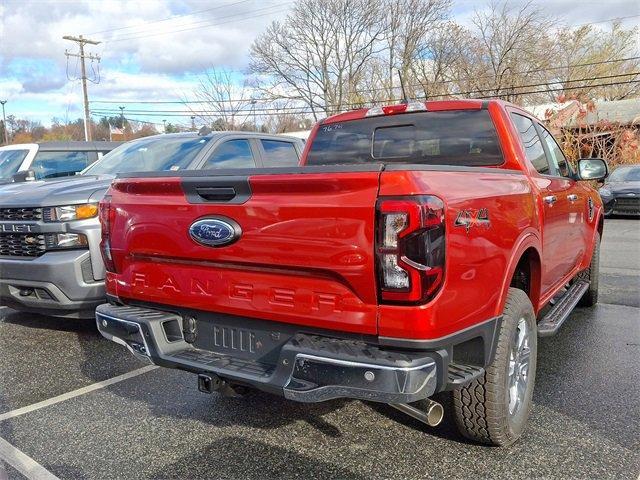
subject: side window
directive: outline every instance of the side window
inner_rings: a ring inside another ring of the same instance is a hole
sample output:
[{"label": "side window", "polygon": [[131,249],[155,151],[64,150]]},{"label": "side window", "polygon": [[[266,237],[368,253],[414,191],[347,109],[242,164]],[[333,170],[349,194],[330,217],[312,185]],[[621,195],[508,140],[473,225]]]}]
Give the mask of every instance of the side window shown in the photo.
[{"label": "side window", "polygon": [[218,146],[209,158],[203,168],[208,169],[237,168],[251,168],[256,166],[251,149],[250,145],[248,140],[237,139],[239,140],[229,140]]},{"label": "side window", "polygon": [[544,175],[550,175],[550,170],[548,160],[545,154],[540,138],[537,133],[534,123],[528,118],[521,115],[512,113],[511,117],[518,131],[521,140],[525,149],[525,153],[527,158],[538,172]]},{"label": "side window", "polygon": [[283,141],[269,140],[263,139],[261,142],[265,152],[266,158],[265,157],[266,162],[265,166],[271,167],[276,166],[297,166],[299,162],[298,154],[293,143]]},{"label": "side window", "polygon": [[564,177],[569,177],[570,173],[566,158],[563,153],[561,149],[554,138],[547,130],[542,127],[543,131],[542,135],[544,140],[545,141],[551,157],[551,161],[555,166],[560,175]]},{"label": "side window", "polygon": [[4,150],[0,149],[0,178],[8,178],[17,172],[30,150],[10,150],[8,149]]},{"label": "side window", "polygon": [[37,179],[41,179],[71,176],[87,167],[90,163],[87,152],[81,151],[39,151],[36,155],[31,165],[30,169],[34,170]]}]

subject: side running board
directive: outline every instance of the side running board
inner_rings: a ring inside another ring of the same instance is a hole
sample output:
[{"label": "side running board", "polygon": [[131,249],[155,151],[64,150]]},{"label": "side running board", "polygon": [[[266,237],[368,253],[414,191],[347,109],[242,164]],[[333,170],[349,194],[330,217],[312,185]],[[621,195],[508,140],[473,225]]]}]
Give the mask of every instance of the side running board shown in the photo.
[{"label": "side running board", "polygon": [[538,335],[541,337],[551,336],[555,335],[589,287],[589,282],[581,280],[571,285],[566,292],[549,311],[538,324],[537,329]]},{"label": "side running board", "polygon": [[451,390],[460,386],[468,383],[483,375],[485,371],[484,368],[477,366],[467,365],[451,362],[448,367],[448,371],[447,390]]}]

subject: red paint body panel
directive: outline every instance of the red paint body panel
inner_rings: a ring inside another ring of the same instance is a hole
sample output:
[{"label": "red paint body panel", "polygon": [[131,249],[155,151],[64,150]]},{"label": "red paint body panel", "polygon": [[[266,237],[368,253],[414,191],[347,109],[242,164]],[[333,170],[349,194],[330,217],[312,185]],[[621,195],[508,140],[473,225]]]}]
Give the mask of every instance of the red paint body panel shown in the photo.
[{"label": "red paint body panel", "polygon": [[[375,334],[377,308],[373,256],[374,214],[379,172],[307,175],[266,175],[251,178],[252,197],[242,205],[189,204],[183,192],[167,186],[168,179],[116,180],[111,191],[112,203],[116,208],[111,245],[116,265],[120,265],[114,294],[126,298],[135,298],[160,303],[360,333]],[[197,219],[215,214],[232,218],[242,225],[243,234],[239,241],[224,248],[213,248],[197,244],[188,234],[189,227]],[[129,194],[154,182],[166,189],[166,193]]]},{"label": "red paint body panel", "polygon": [[[111,250],[118,272],[107,274],[107,292],[121,298],[238,315],[332,330],[410,339],[435,339],[467,328],[501,314],[514,269],[525,250],[540,260],[530,295],[537,311],[573,276],[588,265],[603,207],[597,193],[587,185],[567,178],[540,176],[528,161],[509,116],[511,109],[530,117],[527,113],[498,100],[487,104],[500,141],[504,163],[498,167],[479,169],[416,168],[344,172],[269,174],[248,174],[252,194],[244,204],[190,203],[182,189],[180,177],[116,179],[109,193],[115,214],[111,227]],[[439,197],[445,204],[445,236],[446,250],[444,283],[434,299],[423,305],[386,305],[379,302],[375,257],[376,201],[383,197],[430,195]],[[216,214],[233,219],[243,228],[240,240],[221,249],[197,244],[187,232],[196,219]],[[474,213],[487,208],[490,222],[468,228],[454,225],[461,210]],[[429,111],[483,108],[482,101],[427,102]],[[326,119],[324,123],[364,119],[366,108]],[[552,193],[563,199],[550,207],[543,202],[543,197]],[[316,125],[306,146],[302,164],[317,130]],[[565,202],[567,195],[578,195],[578,201]],[[591,216],[587,204],[589,197],[594,204]]]},{"label": "red paint body panel", "polygon": [[[437,338],[471,326],[499,314],[501,295],[499,281],[505,274],[514,245],[524,231],[537,232],[538,228],[535,212],[535,205],[527,177],[517,173],[496,173],[417,171],[383,172],[381,179],[380,196],[429,193],[444,200],[446,215],[446,247],[445,282],[438,296],[426,305],[418,306],[380,306],[379,335],[393,337],[420,338]],[[482,225],[469,229],[454,226],[457,213],[462,210],[476,211],[486,207],[490,212],[490,225]]]}]

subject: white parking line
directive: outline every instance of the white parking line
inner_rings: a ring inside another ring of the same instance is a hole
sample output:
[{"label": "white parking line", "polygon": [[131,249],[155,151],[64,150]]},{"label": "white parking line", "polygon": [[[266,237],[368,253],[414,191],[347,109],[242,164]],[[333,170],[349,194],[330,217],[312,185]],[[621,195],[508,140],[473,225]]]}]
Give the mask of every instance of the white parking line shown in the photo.
[{"label": "white parking line", "polygon": [[[0,422],[52,405],[92,392],[151,371],[159,368],[154,365],[149,365],[124,374],[99,382],[78,389],[40,402],[10,411],[0,415]],[[30,480],[60,480],[56,476],[23,452],[9,443],[4,439],[0,437],[0,459],[13,467]]]},{"label": "white parking line", "polygon": [[46,400],[13,410],[0,415],[0,422],[15,417],[73,398],[92,392],[151,371],[159,368],[154,365],[149,365],[124,374],[74,390]]},{"label": "white parking line", "polygon": [[0,459],[13,467],[30,480],[60,480],[56,476],[34,460],[12,445],[2,438],[0,438]]}]

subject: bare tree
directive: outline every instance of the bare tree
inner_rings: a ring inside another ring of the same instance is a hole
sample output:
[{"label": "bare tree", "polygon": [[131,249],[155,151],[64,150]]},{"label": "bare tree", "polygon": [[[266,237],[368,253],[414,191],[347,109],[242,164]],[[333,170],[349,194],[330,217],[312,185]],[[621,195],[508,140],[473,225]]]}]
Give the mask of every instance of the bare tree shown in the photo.
[{"label": "bare tree", "polygon": [[549,53],[554,45],[551,38],[555,20],[549,18],[529,1],[516,9],[505,3],[491,3],[487,11],[476,11],[472,21],[475,28],[475,39],[470,57],[461,59],[460,70],[466,80],[466,87],[481,91],[479,96],[493,95],[517,102],[520,96],[518,86],[534,83],[539,80],[544,80],[546,70],[551,64],[552,57]]},{"label": "bare tree", "polygon": [[[602,30],[591,25],[587,25],[577,28],[565,28],[560,30],[557,37],[557,64],[561,67],[553,72],[565,88],[571,87],[571,90],[559,92],[568,97],[574,97],[584,101],[594,97],[609,100],[623,99],[640,94],[640,82],[628,83],[634,80],[639,80],[640,76],[631,74],[640,71],[640,59],[634,57],[638,57],[638,47],[637,40],[639,32],[638,28],[624,29],[619,22],[615,22],[610,30]],[[597,86],[604,83],[616,83],[616,85]],[[629,60],[618,61],[629,57]]]},{"label": "bare tree", "polygon": [[451,0],[388,0],[385,4],[386,15],[383,17],[387,58],[388,77],[386,82],[389,99],[399,98],[395,93],[394,84],[397,84],[397,71],[401,74],[403,79],[407,79],[409,75],[409,70],[424,50],[423,46],[425,40],[433,29],[446,18],[451,4]]},{"label": "bare tree", "polygon": [[[555,18],[548,17],[531,1],[515,4],[502,0],[497,0],[476,11],[468,28],[447,20],[451,0],[298,0],[284,22],[273,22],[251,47],[250,71],[259,82],[253,91],[260,90],[259,114],[270,130],[282,130],[281,124],[295,124],[297,115],[309,114],[316,118],[357,107],[394,101],[400,98],[397,71],[401,72],[408,95],[415,98],[499,97],[518,103],[534,103],[545,102],[563,92],[575,91],[579,96],[617,99],[640,94],[640,83],[623,83],[640,77],[631,75],[640,69],[640,61],[636,59],[616,63],[618,58],[637,56],[637,29],[623,29],[618,23],[606,32],[592,26],[559,29]],[[248,114],[255,118],[256,104],[247,99],[247,85],[237,86],[230,72],[213,70],[202,80],[197,96],[218,119],[215,125],[249,128]],[[603,87],[600,77],[609,77],[614,85]],[[283,121],[268,120],[270,110]],[[281,101],[288,107],[276,112]]]},{"label": "bare tree", "polygon": [[295,4],[291,13],[283,23],[273,22],[263,34],[254,42],[251,52],[251,72],[268,78],[266,90],[274,97],[299,101],[310,108],[314,118],[343,110],[352,106],[358,85],[362,80],[368,63],[378,52],[379,42],[382,37],[383,24],[380,20],[380,0],[301,0]]},{"label": "bare tree", "polygon": [[246,123],[247,112],[252,100],[247,98],[251,92],[245,79],[239,84],[234,80],[232,71],[212,68],[207,70],[198,80],[198,85],[193,93],[199,103],[185,103],[194,116],[208,125],[211,125],[217,129],[232,130],[241,128],[242,124]]},{"label": "bare tree", "polygon": [[273,103],[269,112],[265,117],[261,127],[262,131],[269,133],[274,133],[278,134],[309,129],[312,127],[312,122],[308,118],[303,108],[296,107],[295,102],[289,101],[284,101],[280,100]]},{"label": "bare tree", "polygon": [[435,26],[421,42],[416,55],[412,62],[408,76],[409,80],[409,85],[414,96],[427,99],[444,98],[455,95],[465,80],[461,78],[461,67],[469,63],[464,60],[473,57],[473,46],[476,41],[467,30],[454,22],[445,22]]}]

